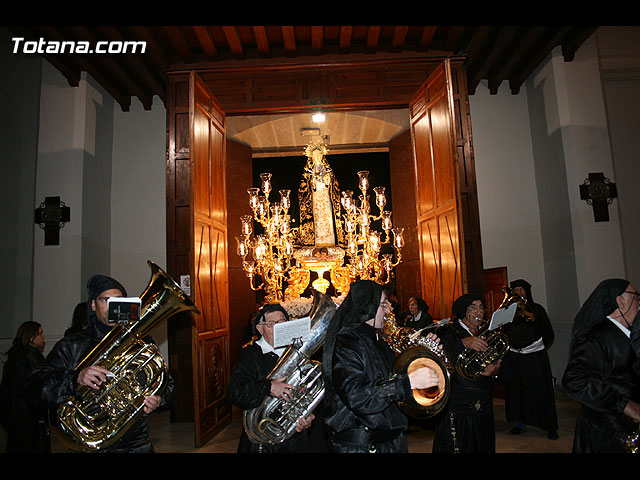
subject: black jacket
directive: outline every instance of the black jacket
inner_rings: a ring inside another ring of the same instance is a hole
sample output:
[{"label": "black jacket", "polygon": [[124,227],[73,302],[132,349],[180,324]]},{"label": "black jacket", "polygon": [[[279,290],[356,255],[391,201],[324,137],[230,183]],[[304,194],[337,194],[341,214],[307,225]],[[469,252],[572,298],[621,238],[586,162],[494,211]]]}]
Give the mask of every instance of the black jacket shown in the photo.
[{"label": "black jacket", "polygon": [[[244,410],[249,410],[259,407],[270,394],[271,382],[267,377],[279,361],[279,357],[273,352],[263,353],[261,347],[256,343],[251,343],[242,348],[238,361],[232,370],[227,390],[227,399],[233,404]],[[312,448],[309,437],[309,429],[296,433],[288,439],[278,445],[259,444],[251,441],[243,428],[238,446],[238,453],[297,453],[308,452]],[[311,428],[315,428],[317,423],[315,421]]]},{"label": "black jacket", "polygon": [[48,425],[46,421],[46,411],[30,404],[27,398],[27,382],[32,370],[43,362],[44,358],[38,349],[31,346],[15,346],[10,349],[3,371],[2,383],[0,387],[0,414],[3,426],[7,432],[7,453],[50,453],[50,441]]},{"label": "black jacket", "polygon": [[407,417],[399,408],[397,402],[410,399],[412,395],[408,374],[404,373],[393,374],[392,369],[395,356],[389,346],[379,335],[377,330],[368,324],[364,323],[357,327],[339,334],[337,338],[333,364],[333,384],[337,395],[331,399],[333,406],[333,414],[327,419],[327,424],[333,432],[341,432],[352,429],[365,428],[376,431],[401,431],[407,428]]},{"label": "black jacket", "polygon": [[[76,394],[78,373],[74,369],[80,362],[99,342],[105,334],[104,330],[99,328],[95,319],[89,319],[89,328],[69,334],[55,344],[52,350],[47,356],[44,364],[34,369],[29,381],[28,394],[32,402],[53,410]],[[119,441],[103,451],[116,452],[152,452],[153,448],[149,439],[147,423],[148,416],[143,414],[140,418],[123,436]],[[162,396],[163,400],[156,412],[168,408],[174,388],[174,380],[170,376]],[[151,343],[156,343],[151,337],[147,337],[144,342]]]}]

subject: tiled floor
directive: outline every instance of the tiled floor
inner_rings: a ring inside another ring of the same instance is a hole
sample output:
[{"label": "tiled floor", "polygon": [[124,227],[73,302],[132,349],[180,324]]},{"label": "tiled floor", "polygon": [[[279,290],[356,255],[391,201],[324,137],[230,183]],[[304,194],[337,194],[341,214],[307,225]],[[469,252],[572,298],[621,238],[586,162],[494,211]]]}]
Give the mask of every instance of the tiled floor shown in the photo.
[{"label": "tiled floor", "polygon": [[[526,433],[518,435],[508,435],[511,425],[506,422],[504,414],[504,401],[498,398],[494,399],[494,410],[496,426],[496,453],[570,453],[573,440],[573,431],[579,408],[577,404],[565,396],[561,389],[556,390],[556,400],[559,422],[559,440],[548,440],[545,431],[529,427]],[[201,448],[194,447],[194,432],[192,423],[170,423],[168,413],[153,414],[150,421],[150,433],[155,449],[159,453],[235,453],[241,429],[241,414],[239,410],[234,410],[234,419],[227,427]],[[431,453],[433,432],[427,428],[406,433],[410,453]],[[66,452],[66,448],[54,438],[52,448],[54,453]],[[5,443],[4,432],[0,428],[0,451],[5,452]]]}]

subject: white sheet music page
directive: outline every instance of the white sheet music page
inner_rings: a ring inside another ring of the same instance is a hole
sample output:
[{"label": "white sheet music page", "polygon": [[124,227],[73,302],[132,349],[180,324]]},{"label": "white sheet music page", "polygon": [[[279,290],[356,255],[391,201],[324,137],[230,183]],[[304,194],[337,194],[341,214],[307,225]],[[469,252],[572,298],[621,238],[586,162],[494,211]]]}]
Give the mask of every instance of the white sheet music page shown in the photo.
[{"label": "white sheet music page", "polygon": [[512,321],[514,317],[518,304],[514,303],[505,309],[499,309],[494,312],[490,321],[489,330],[492,330],[508,323]]},{"label": "white sheet music page", "polygon": [[309,316],[302,318],[279,323],[274,325],[274,348],[282,347],[292,344],[296,339],[300,339],[303,343],[309,339],[311,319]]}]

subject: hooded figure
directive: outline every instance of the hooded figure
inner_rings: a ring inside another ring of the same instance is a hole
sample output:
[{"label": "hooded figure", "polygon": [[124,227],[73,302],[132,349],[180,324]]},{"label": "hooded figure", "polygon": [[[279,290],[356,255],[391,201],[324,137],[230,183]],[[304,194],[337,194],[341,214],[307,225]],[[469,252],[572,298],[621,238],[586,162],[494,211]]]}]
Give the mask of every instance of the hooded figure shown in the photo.
[{"label": "hooded figure", "polygon": [[323,349],[323,378],[325,382],[325,400],[327,404],[327,422],[332,448],[335,452],[348,453],[378,452],[382,453],[407,452],[407,447],[403,432],[407,426],[407,416],[399,409],[398,402],[412,398],[412,381],[406,373],[392,372],[395,355],[378,332],[383,325],[383,314],[390,312],[389,303],[383,300],[383,287],[370,279],[353,282],[347,296],[334,315],[328,328]]},{"label": "hooded figure", "polygon": [[[575,428],[573,451],[581,453],[608,452],[623,452],[622,439],[636,428],[637,424],[632,418],[628,409],[633,406],[638,412],[640,399],[640,379],[634,367],[638,361],[630,340],[633,319],[623,316],[628,307],[619,310],[618,298],[626,293],[633,294],[634,287],[624,279],[608,279],[599,284],[584,303],[575,318],[572,331],[569,360],[561,382],[568,396],[581,404],[581,410]],[[637,295],[630,295],[631,308],[637,310]],[[621,311],[621,322],[614,319],[614,313]]]},{"label": "hooded figure", "polygon": [[[119,290],[124,297],[128,295],[121,283],[110,277],[102,275],[94,275],[87,282],[88,297],[87,302],[87,328],[71,332],[56,343],[43,364],[35,370],[29,381],[28,390],[31,401],[45,408],[55,409],[71,397],[76,396],[76,391],[87,368],[77,372],[75,368],[114,326],[101,322],[92,306],[101,293],[110,290]],[[140,417],[115,444],[103,450],[114,453],[152,453],[154,450],[149,438],[147,422],[148,414]],[[168,408],[174,387],[174,380],[169,375],[167,384],[161,397],[155,397],[159,403],[154,409],[160,411]],[[152,337],[148,336],[143,340],[147,343],[156,343]]]},{"label": "hooded figure", "polygon": [[523,279],[518,279],[510,283],[511,288],[521,287],[525,291],[527,303],[533,315],[533,320],[521,314],[504,326],[503,330],[509,340],[510,349],[503,359],[501,366],[501,374],[506,381],[505,398],[505,410],[507,421],[516,423],[509,434],[519,434],[526,431],[526,426],[530,425],[547,431],[548,439],[558,439],[557,431],[558,425],[553,376],[547,351],[554,341],[554,331],[544,306],[534,302],[529,282]]}]

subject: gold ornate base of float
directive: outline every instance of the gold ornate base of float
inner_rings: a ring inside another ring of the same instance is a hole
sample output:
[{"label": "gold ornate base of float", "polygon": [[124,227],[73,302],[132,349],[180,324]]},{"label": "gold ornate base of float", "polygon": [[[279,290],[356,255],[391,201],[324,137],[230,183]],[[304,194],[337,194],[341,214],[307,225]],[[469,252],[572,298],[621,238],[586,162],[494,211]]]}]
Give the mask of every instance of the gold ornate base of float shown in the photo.
[{"label": "gold ornate base of float", "polygon": [[[294,253],[294,257],[298,266],[289,278],[285,298],[299,298],[309,285],[310,277],[310,272],[316,272],[319,278],[312,282],[312,287],[324,294],[332,283],[338,295],[346,295],[354,278],[348,267],[343,266],[345,253],[343,249],[335,245],[328,245],[324,246],[312,246],[299,248]],[[330,271],[331,282],[323,277],[326,271]]]}]

